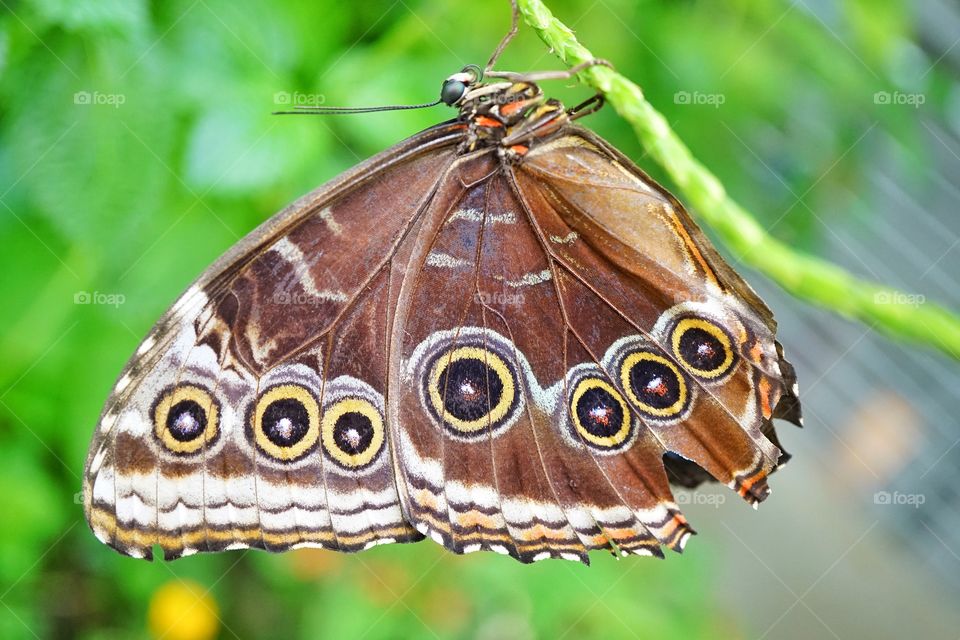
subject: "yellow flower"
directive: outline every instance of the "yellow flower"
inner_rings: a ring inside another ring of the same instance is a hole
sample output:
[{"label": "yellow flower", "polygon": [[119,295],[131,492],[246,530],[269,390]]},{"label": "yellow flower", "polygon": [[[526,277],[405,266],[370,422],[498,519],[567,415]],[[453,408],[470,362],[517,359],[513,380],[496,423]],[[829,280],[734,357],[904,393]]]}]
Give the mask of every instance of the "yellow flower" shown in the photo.
[{"label": "yellow flower", "polygon": [[219,630],[219,614],[216,602],[200,584],[184,580],[171,580],[155,591],[150,600],[148,615],[149,629],[154,638],[166,640],[210,640],[216,636]]}]

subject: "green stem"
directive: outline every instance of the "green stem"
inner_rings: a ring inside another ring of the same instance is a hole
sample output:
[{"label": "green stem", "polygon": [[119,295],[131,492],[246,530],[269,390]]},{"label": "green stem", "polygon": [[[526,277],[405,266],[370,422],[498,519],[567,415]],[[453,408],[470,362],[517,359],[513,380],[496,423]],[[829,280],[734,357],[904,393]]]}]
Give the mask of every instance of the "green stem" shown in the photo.
[{"label": "green stem", "polygon": [[[606,100],[633,128],[650,155],[663,166],[699,215],[743,262],[764,274],[794,296],[865,324],[892,337],[925,344],[960,360],[960,317],[938,304],[926,302],[923,296],[907,294],[885,286],[860,279],[835,264],[796,250],[771,236],[754,217],[728,195],[719,180],[696,159],[658,111],[646,101],[639,86],[610,68],[595,65],[579,74],[580,79],[603,95]],[[565,64],[571,66],[595,59],[592,53],[578,42],[572,31],[554,16],[541,0],[517,0],[523,19]]]}]

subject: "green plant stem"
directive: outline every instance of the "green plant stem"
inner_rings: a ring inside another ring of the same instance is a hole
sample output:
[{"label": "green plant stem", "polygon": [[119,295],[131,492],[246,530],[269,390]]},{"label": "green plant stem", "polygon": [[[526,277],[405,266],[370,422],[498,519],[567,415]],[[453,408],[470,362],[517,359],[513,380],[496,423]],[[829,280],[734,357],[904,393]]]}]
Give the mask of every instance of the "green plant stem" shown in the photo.
[{"label": "green plant stem", "polygon": [[[921,296],[907,294],[885,286],[860,279],[835,264],[796,250],[771,236],[754,217],[728,195],[720,181],[696,159],[658,111],[646,101],[639,86],[610,68],[596,65],[580,73],[580,79],[603,95],[606,101],[631,125],[651,157],[663,166],[699,215],[743,262],[764,274],[794,296],[865,324],[892,337],[927,345],[960,360],[960,318],[944,307],[928,302]],[[595,59],[592,53],[578,42],[573,32],[552,14],[541,0],[517,0],[523,19],[565,64],[571,66]]]}]

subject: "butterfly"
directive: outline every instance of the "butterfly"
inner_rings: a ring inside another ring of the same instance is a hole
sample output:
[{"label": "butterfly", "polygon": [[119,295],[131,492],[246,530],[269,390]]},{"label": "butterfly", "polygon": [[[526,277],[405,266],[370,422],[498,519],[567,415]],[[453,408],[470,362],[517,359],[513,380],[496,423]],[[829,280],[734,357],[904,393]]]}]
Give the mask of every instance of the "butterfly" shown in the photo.
[{"label": "butterfly", "polygon": [[526,563],[556,557],[588,563],[591,549],[663,557],[662,546],[681,552],[693,530],[679,509],[670,486],[694,487],[706,480],[720,480],[755,506],[769,494],[767,476],[787,460],[774,432],[773,418],[801,421],[795,372],[783,355],[772,314],[746,282],[724,261],[677,200],[612,146],[572,121],[599,108],[599,96],[571,109],[544,95],[537,81],[568,74],[520,74],[491,71],[508,34],[484,70],[470,66],[444,80],[439,101],[458,109],[457,117],[416,134],[296,201],[249,234],[203,273],[171,307],[137,348],[106,402],[89,450],[82,484],[85,516],[96,537],[127,556],[151,559],[157,545],[167,560],[205,551],[251,548],[279,551],[308,546],[351,552],[381,544],[432,539],[453,552],[495,551]]}]

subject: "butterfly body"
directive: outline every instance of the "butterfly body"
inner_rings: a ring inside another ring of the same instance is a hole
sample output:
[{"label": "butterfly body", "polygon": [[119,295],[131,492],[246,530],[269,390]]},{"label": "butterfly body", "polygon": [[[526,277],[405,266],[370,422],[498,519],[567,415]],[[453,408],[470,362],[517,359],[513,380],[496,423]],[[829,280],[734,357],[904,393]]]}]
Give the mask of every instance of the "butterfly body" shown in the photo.
[{"label": "butterfly body", "polygon": [[197,552],[252,547],[278,551],[305,545],[354,552],[377,544],[430,538],[458,553],[489,549],[529,562],[553,556],[585,561],[593,548],[660,556],[662,544],[680,551],[692,532],[669,488],[717,478],[755,505],[768,495],[766,478],[784,459],[773,432],[772,417],[800,418],[792,367],[782,358],[771,314],[743,280],[724,262],[675,199],[600,138],[569,122],[576,116],[527,80],[482,84],[463,72],[447,79],[442,96],[461,111],[458,118],[422,132],[304,197],[252,232],[194,283],[141,344],[109,398],[91,446],[84,478],[84,507],[96,536],[125,554],[149,558],[156,543],[168,558]]}]

